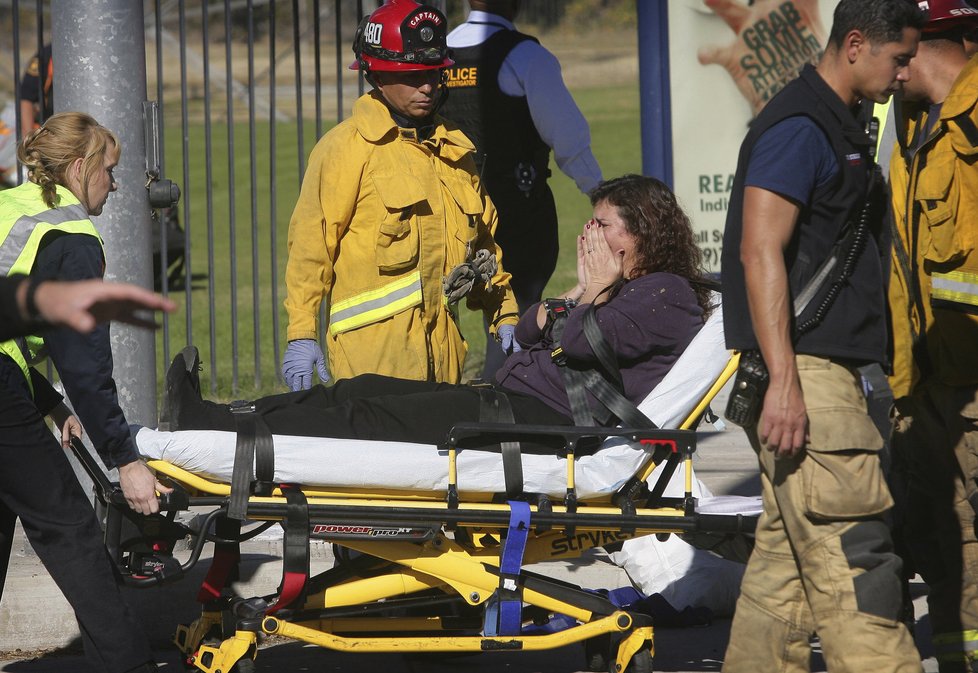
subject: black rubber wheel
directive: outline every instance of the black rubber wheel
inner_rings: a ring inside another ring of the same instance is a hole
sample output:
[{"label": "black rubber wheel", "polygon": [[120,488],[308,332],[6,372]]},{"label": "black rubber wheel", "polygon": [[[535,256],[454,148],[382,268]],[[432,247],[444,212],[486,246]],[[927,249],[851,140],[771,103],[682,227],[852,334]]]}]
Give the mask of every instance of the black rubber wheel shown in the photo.
[{"label": "black rubber wheel", "polygon": [[254,660],[247,657],[238,660],[230,669],[230,673],[255,673],[256,669],[256,664]]},{"label": "black rubber wheel", "polygon": [[[641,649],[633,655],[624,673],[653,673],[653,664],[651,652],[646,642]],[[621,673],[615,670],[615,661],[610,661],[608,669],[611,673]]]},{"label": "black rubber wheel", "polygon": [[605,634],[590,638],[584,641],[584,650],[586,670],[596,673],[601,673],[609,670],[610,660],[611,640],[609,634]]}]

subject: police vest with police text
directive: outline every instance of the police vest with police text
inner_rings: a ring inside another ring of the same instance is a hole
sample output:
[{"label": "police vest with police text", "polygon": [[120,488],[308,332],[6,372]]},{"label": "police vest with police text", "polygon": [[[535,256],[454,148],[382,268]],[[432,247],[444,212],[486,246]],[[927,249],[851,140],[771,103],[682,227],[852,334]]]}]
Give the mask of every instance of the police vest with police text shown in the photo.
[{"label": "police vest with police text", "polygon": [[439,114],[456,123],[476,147],[476,165],[487,186],[501,179],[519,180],[518,171],[533,172],[532,184],[544,184],[548,176],[549,155],[550,149],[542,140],[533,122],[526,97],[509,96],[500,89],[498,79],[501,66],[510,52],[523,41],[537,39],[514,30],[502,29],[493,34],[483,44],[453,49],[454,66],[447,70],[449,97]]}]

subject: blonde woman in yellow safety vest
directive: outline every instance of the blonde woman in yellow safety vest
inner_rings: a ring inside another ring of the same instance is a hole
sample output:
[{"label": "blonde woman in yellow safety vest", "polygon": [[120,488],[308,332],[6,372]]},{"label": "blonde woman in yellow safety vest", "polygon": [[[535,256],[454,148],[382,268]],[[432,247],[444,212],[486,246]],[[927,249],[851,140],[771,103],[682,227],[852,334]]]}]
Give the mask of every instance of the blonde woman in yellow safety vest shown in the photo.
[{"label": "blonde woman in yellow safety vest", "polygon": [[[83,634],[86,654],[94,670],[116,673],[157,671],[145,636],[134,623],[116,585],[113,565],[101,540],[101,531],[92,509],[67,460],[63,447],[82,430],[52,387],[32,366],[46,348],[88,433],[106,466],[118,468],[124,494],[132,509],[147,515],[160,509],[155,491],[170,491],[159,484],[135,451],[116,394],[107,324],[85,334],[65,328],[47,330],[43,337],[0,342],[0,582],[5,577],[15,520],[19,516],[28,539],[76,613]],[[0,275],[30,274],[25,301],[28,314],[37,314],[33,297],[37,285],[48,279],[77,280],[100,278],[105,268],[102,241],[89,216],[100,214],[109,194],[116,188],[112,173],[122,151],[116,137],[87,114],[71,112],[54,115],[24,139],[17,156],[29,172],[29,182],[0,193]],[[61,430],[60,445],[45,425],[44,416],[49,414]]]}]

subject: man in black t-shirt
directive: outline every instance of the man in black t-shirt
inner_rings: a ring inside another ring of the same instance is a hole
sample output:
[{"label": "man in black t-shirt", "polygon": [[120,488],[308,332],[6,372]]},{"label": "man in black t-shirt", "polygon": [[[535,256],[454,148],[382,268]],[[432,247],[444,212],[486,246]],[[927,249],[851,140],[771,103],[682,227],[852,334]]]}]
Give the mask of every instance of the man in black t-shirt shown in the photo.
[{"label": "man in black t-shirt", "polygon": [[[869,416],[857,366],[885,361],[884,280],[876,237],[881,223],[876,220],[850,275],[821,319],[799,337],[793,303],[827,258],[847,223],[864,211],[875,180],[869,137],[854,113],[861,100],[884,102],[907,81],[924,17],[913,0],[842,0],[837,7],[828,45],[816,68],[809,66],[766,105],[754,121],[741,149],[725,232],[722,266],[725,334],[728,348],[760,352],[770,376],[759,419],[744,426],[760,464],[764,511],[757,528],[756,543],[743,580],[723,669],[727,673],[808,669],[811,653],[809,637],[817,631],[829,671],[921,671],[921,664],[911,636],[900,620],[902,601],[901,566],[882,515],[893,505],[878,459],[883,440]],[[797,323],[822,312],[829,283],[825,282]]]}]

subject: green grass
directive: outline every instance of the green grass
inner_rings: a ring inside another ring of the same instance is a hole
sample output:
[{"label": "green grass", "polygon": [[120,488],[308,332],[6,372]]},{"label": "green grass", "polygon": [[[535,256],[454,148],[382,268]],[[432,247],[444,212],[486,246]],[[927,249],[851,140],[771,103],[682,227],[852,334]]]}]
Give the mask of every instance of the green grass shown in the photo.
[{"label": "green grass", "polygon": [[[189,304],[191,331],[187,331],[188,304],[183,288],[170,291],[181,308],[168,319],[166,338],[171,356],[190,341],[199,347],[204,368],[201,384],[218,399],[250,398],[284,390],[277,377],[279,355],[273,349],[273,314],[278,311],[280,347],[285,347],[284,275],[288,221],[299,190],[297,128],[295,123],[276,124],[276,214],[271,216],[269,127],[266,121],[256,124],[257,246],[252,243],[252,192],[250,180],[249,130],[246,122],[234,123],[234,171],[229,178],[227,124],[212,124],[212,177],[209,190],[206,177],[204,124],[191,124],[188,130],[189,190],[183,179],[183,134],[180,124],[166,126],[165,147],[166,173],[185,191],[179,206],[181,221],[189,232],[191,265],[194,278]],[[573,94],[591,125],[593,148],[606,178],[641,169],[638,93],[634,86],[578,90]],[[571,181],[553,164],[551,184],[558,207],[561,252],[557,270],[547,290],[559,293],[574,283],[574,238],[590,215],[590,204]],[[483,356],[481,314],[463,311],[462,328],[471,345],[465,371],[471,375],[480,370]],[[257,251],[258,365],[256,369],[252,251]],[[273,218],[277,245],[278,298],[272,298],[271,242]],[[304,123],[304,152],[307,157],[316,140],[314,123]],[[157,338],[158,371],[164,371],[164,332],[160,331]],[[234,236],[231,231],[229,184],[235,184]],[[207,193],[211,198],[213,245],[209,245]],[[232,284],[231,240],[236,248],[235,280]],[[236,353],[232,342],[232,324],[239,328]],[[208,260],[212,254],[214,261],[213,275],[208,276]],[[213,285],[214,303],[212,310],[209,293]],[[238,364],[236,386],[234,379],[234,362]],[[237,312],[232,316],[232,293]],[[215,363],[211,366],[213,340]]]},{"label": "green grass", "polygon": [[[256,150],[257,242],[252,241],[252,211],[251,166],[248,123],[234,124],[234,178],[229,177],[228,128],[223,124],[212,124],[212,156],[210,190],[208,190],[204,125],[197,124],[189,126],[189,182],[183,180],[182,132],[180,126],[166,128],[165,146],[168,176],[179,184],[184,193],[179,206],[181,222],[190,235],[191,290],[189,303],[183,287],[170,292],[181,307],[168,321],[168,341],[171,355],[189,342],[199,346],[205,368],[201,381],[221,398],[250,397],[282,389],[276,380],[277,358],[273,350],[273,314],[278,313],[283,340],[286,318],[281,302],[284,297],[284,271],[288,222],[299,190],[297,130],[295,123],[276,124],[276,214],[271,215],[269,129],[267,124],[256,125]],[[277,250],[278,299],[273,299],[271,254],[273,223]],[[256,287],[259,337],[260,382],[256,383],[254,320]],[[315,126],[306,122],[304,129],[306,156],[315,142]],[[163,341],[165,335],[161,330],[156,344],[161,369],[165,367]],[[234,236],[231,225],[230,183],[234,181]],[[231,243],[235,243],[235,277],[232,282]],[[257,258],[257,283],[253,283],[253,252]],[[238,344],[235,352],[232,325],[238,325]],[[234,363],[238,363],[237,386],[234,381]],[[215,266],[211,275],[207,274],[211,257]],[[216,363],[211,366],[213,342]],[[213,287],[214,300],[212,308],[210,294]],[[189,313],[191,330],[186,327]],[[208,192],[210,199],[210,217],[208,213]]]}]

